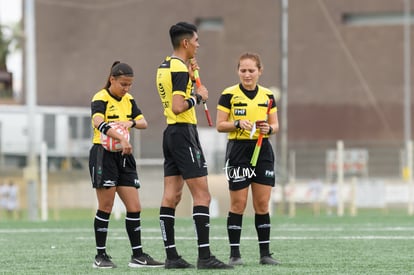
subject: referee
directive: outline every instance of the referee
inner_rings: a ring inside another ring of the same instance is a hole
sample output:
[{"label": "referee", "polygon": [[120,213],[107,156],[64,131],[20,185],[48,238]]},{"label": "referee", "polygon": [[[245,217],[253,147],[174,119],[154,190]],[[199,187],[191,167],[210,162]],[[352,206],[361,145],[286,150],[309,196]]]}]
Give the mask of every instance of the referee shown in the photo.
[{"label": "referee", "polygon": [[[143,252],[141,240],[141,205],[138,191],[140,183],[136,169],[136,163],[132,151],[132,146],[129,141],[112,127],[110,123],[115,123],[127,129],[147,129],[147,121],[130,92],[134,77],[133,69],[128,64],[115,61],[111,67],[105,87],[96,93],[92,98],[91,109],[92,123],[94,130],[92,145],[89,156],[89,168],[92,184],[97,196],[98,208],[94,220],[94,232],[97,253],[92,267],[105,269],[117,267],[106,252],[106,246],[109,223],[116,193],[124,204],[126,209],[125,226],[132,250],[131,262],[127,263],[129,267],[137,268],[144,267],[162,267],[163,263],[155,260],[149,255]],[[120,141],[122,151],[112,152],[105,150],[100,141],[102,133]]]},{"label": "referee", "polygon": [[175,243],[174,225],[175,221],[175,209],[181,199],[182,191],[185,182],[190,190],[193,201],[193,218],[196,232],[198,247],[197,269],[228,269],[233,267],[220,261],[211,254],[209,244],[209,228],[210,224],[209,207],[211,197],[208,189],[207,178],[207,167],[205,159],[200,143],[196,126],[197,122],[195,108],[202,100],[207,100],[208,92],[205,86],[198,87],[196,94],[192,94],[193,85],[192,81],[193,75],[193,70],[198,69],[197,62],[189,63],[195,56],[199,46],[197,30],[195,25],[184,22],[180,22],[170,27],[169,32],[173,49],[173,54],[165,59],[157,70],[156,82],[158,91],[164,110],[167,126],[163,134],[164,176],[164,191],[160,209],[160,223],[166,254],[165,268],[169,269],[178,268],[189,268],[194,267],[178,254]]},{"label": "referee", "polygon": [[[228,140],[225,159],[225,169],[230,191],[230,200],[231,204],[227,220],[227,229],[230,245],[230,265],[244,265],[239,250],[243,214],[245,210],[250,186],[252,191],[253,205],[255,213],[255,227],[257,232],[260,254],[259,264],[274,265],[280,264],[270,254],[269,249],[271,224],[268,207],[272,188],[275,184],[274,161],[273,149],[268,139],[269,136],[277,132],[279,125],[272,91],[257,84],[263,69],[259,55],[254,53],[245,53],[240,56],[238,66],[238,72],[240,83],[227,88],[223,91],[218,103],[216,125],[218,132],[228,132]],[[250,163],[258,137],[260,133],[264,135],[260,153],[256,166],[252,167]],[[268,115],[267,117],[268,103],[273,102]]]}]

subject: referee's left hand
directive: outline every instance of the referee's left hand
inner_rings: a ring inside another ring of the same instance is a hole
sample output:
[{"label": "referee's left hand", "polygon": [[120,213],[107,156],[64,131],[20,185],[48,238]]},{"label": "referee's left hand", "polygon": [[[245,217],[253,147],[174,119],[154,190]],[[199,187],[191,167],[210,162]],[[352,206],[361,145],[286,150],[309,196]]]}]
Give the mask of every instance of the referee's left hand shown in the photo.
[{"label": "referee's left hand", "polygon": [[270,129],[270,125],[266,122],[262,122],[258,125],[256,126],[260,129],[260,133],[263,134],[268,134],[268,133]]},{"label": "referee's left hand", "polygon": [[132,146],[128,140],[124,138],[125,139],[120,140],[120,141],[122,148],[122,155],[127,155],[132,154]]}]

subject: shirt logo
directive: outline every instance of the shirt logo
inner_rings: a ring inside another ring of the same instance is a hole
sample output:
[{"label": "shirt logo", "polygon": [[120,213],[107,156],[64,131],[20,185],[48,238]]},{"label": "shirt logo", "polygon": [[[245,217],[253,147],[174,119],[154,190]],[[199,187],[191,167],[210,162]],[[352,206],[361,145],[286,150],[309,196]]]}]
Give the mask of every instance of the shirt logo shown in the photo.
[{"label": "shirt logo", "polygon": [[159,82],[158,87],[159,93],[162,99],[164,99],[166,96],[165,90],[161,82],[160,84]]},{"label": "shirt logo", "polygon": [[246,116],[246,109],[234,109],[234,115],[237,116]]}]

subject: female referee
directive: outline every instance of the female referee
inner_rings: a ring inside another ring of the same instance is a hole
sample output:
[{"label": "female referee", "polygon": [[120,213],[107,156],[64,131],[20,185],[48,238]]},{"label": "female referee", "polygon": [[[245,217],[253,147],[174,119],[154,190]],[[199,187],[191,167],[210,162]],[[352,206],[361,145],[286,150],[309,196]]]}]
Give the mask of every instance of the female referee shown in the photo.
[{"label": "female referee", "polygon": [[[126,128],[146,129],[147,123],[141,111],[129,91],[133,81],[133,69],[127,64],[117,61],[112,65],[106,86],[96,93],[92,99],[91,108],[92,124],[94,129],[93,142],[89,157],[89,167],[93,188],[95,188],[98,202],[98,208],[94,221],[94,228],[97,254],[93,264],[93,268],[112,268],[117,267],[106,252],[106,244],[109,220],[116,192],[126,207],[125,225],[132,249],[132,255],[128,267],[162,267],[164,264],[155,260],[150,256],[143,252],[141,242],[141,226],[140,217],[141,207],[138,192],[140,185],[136,169],[136,163],[132,153],[132,147],[129,141],[108,124],[114,122]],[[123,150],[116,152],[112,152],[105,150],[100,140],[101,133],[120,141]]]},{"label": "female referee", "polygon": [[[273,95],[270,90],[257,84],[263,69],[259,55],[254,53],[245,53],[240,56],[238,64],[238,72],[240,83],[225,89],[220,96],[217,108],[217,114],[216,127],[219,132],[228,132],[228,140],[225,159],[225,170],[229,185],[231,205],[227,220],[227,229],[230,246],[230,265],[243,265],[239,247],[242,227],[242,220],[246,205],[250,186],[252,191],[253,205],[255,213],[255,227],[257,232],[260,255],[259,264],[276,265],[280,263],[271,256],[269,249],[271,225],[268,206],[272,188],[275,184],[274,161],[273,149],[268,139],[269,136],[277,132],[279,125]],[[251,158],[260,132],[264,137],[257,163],[255,167],[250,164]],[[272,104],[268,117],[267,110],[270,99],[272,99]]]}]

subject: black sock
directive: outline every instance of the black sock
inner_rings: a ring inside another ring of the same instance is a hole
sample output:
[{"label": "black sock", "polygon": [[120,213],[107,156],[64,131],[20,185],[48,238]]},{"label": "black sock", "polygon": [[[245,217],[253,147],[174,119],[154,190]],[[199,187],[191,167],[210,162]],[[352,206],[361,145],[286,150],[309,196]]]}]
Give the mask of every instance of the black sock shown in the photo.
[{"label": "black sock", "polygon": [[209,236],[209,229],[210,223],[209,208],[205,206],[193,206],[193,218],[196,232],[197,236],[199,258],[205,259],[210,257]]},{"label": "black sock", "polygon": [[137,257],[141,256],[143,252],[142,250],[141,237],[141,227],[140,216],[140,212],[128,212],[126,213],[125,224],[126,230],[128,235],[132,250],[132,254]]},{"label": "black sock", "polygon": [[175,242],[175,232],[174,228],[175,220],[175,210],[174,208],[164,207],[160,207],[160,224],[162,236],[166,253],[167,259],[176,259],[179,257],[176,249]]},{"label": "black sock", "polygon": [[102,254],[106,253],[106,243],[110,213],[107,213],[100,210],[97,210],[96,215],[94,221],[94,227],[96,246],[97,252],[98,254]]},{"label": "black sock", "polygon": [[242,227],[242,223],[243,215],[241,214],[237,214],[230,212],[228,213],[227,222],[227,231],[229,240],[230,248],[230,257],[241,257],[240,252],[240,242]]},{"label": "black sock", "polygon": [[259,247],[260,251],[260,255],[261,257],[270,255],[269,249],[270,239],[270,228],[271,230],[270,217],[268,212],[267,214],[259,215],[260,214],[255,214],[255,225],[258,237]]}]

